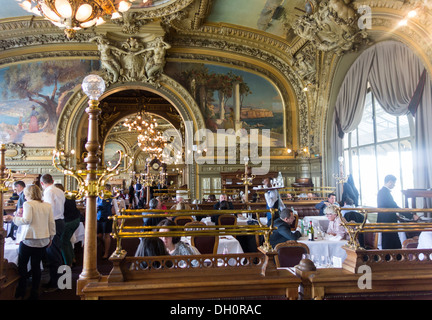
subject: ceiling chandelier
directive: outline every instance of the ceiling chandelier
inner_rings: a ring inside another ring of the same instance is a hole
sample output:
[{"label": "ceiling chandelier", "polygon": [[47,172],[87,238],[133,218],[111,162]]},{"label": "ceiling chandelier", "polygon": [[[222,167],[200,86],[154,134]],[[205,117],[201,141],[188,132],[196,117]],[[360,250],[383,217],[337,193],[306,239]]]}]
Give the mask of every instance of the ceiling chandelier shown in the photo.
[{"label": "ceiling chandelier", "polygon": [[137,138],[138,142],[138,146],[140,147],[142,151],[149,153],[152,157],[156,157],[159,159],[161,156],[163,151],[167,144],[167,142],[160,131],[158,130],[154,130],[156,131],[152,134],[147,134],[143,132],[143,133],[139,134]]},{"label": "ceiling chandelier", "polygon": [[133,131],[137,131],[140,132],[144,130],[149,132],[149,134],[155,132],[158,125],[156,119],[151,115],[142,111],[140,111],[135,115],[137,116],[129,118],[122,124],[126,127],[127,127],[129,132]]},{"label": "ceiling chandelier", "polygon": [[65,33],[69,39],[74,37],[77,30],[83,29],[99,25],[105,22],[104,18],[108,16],[112,19],[116,19],[121,17],[120,13],[129,10],[134,0],[25,0],[23,7],[28,11],[35,12],[35,10],[31,10],[32,2],[34,2],[40,14],[57,26],[65,29]]},{"label": "ceiling chandelier", "polygon": [[160,130],[157,129],[158,124],[156,119],[151,115],[143,111],[139,111],[136,116],[126,119],[123,125],[128,128],[129,132],[135,131],[139,133],[137,138],[138,142],[138,146],[142,149],[141,150],[148,153],[154,157],[160,158],[164,149],[167,144],[167,142]]}]

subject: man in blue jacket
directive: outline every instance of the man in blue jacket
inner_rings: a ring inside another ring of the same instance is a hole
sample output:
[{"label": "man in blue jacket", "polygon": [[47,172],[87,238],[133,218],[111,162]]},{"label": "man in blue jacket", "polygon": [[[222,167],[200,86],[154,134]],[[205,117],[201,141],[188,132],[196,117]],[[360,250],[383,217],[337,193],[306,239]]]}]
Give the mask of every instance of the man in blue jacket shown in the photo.
[{"label": "man in blue jacket", "polygon": [[278,244],[290,240],[296,240],[301,237],[301,233],[299,230],[291,231],[291,226],[295,219],[294,214],[290,208],[284,208],[280,213],[279,217],[274,221],[274,225],[277,229],[273,231],[271,235],[269,241],[273,248]]},{"label": "man in blue jacket", "polygon": [[317,204],[316,204],[315,208],[319,210],[320,210],[319,213],[320,216],[324,216],[324,210],[328,207],[332,206],[333,205],[339,206],[339,205],[336,201],[336,194],[332,193],[331,192],[328,196],[328,197],[327,201],[324,200]]}]

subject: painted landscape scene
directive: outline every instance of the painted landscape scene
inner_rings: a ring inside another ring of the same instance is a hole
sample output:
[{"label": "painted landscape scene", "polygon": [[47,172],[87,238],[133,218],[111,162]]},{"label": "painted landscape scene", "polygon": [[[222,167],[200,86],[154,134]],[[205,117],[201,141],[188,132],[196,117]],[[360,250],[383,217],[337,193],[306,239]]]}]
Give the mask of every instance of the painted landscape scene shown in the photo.
[{"label": "painted landscape scene", "polygon": [[245,129],[250,133],[252,129],[258,129],[261,134],[263,129],[270,129],[271,147],[283,147],[285,139],[284,134],[284,109],[281,96],[274,86],[267,80],[257,75],[242,70],[206,64],[182,63],[169,63],[165,69],[167,74],[181,83],[190,93],[200,107],[208,129],[215,133],[218,129],[232,129],[236,131],[240,128]]}]

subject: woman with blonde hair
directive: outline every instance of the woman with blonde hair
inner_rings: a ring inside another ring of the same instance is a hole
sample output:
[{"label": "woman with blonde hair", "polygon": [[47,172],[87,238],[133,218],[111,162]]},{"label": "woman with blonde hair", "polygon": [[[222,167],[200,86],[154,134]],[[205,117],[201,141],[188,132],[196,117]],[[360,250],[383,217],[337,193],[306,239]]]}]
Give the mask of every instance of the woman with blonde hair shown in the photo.
[{"label": "woman with blonde hair", "polygon": [[42,258],[46,248],[50,246],[53,238],[56,233],[55,221],[54,221],[52,208],[50,204],[42,201],[42,191],[37,185],[28,185],[24,190],[24,194],[27,200],[23,206],[23,213],[22,217],[3,216],[5,221],[12,221],[19,226],[25,226],[24,237],[19,246],[18,267],[19,273],[21,277],[15,295],[16,298],[24,298],[26,290],[27,272],[27,266],[31,257],[31,263],[32,285],[30,299],[37,299],[41,277],[41,271],[40,266]]}]

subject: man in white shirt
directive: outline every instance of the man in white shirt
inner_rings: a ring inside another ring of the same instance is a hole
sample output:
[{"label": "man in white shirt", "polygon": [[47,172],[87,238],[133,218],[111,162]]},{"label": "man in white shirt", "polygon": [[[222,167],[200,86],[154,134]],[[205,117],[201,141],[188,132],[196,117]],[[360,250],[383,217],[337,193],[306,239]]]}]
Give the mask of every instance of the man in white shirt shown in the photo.
[{"label": "man in white shirt", "polygon": [[44,202],[50,203],[52,207],[56,228],[56,235],[55,235],[51,245],[46,249],[50,272],[50,280],[47,291],[53,291],[57,290],[57,281],[59,276],[57,272],[58,271],[58,267],[64,264],[64,262],[61,250],[61,238],[65,228],[64,213],[65,196],[63,191],[55,186],[53,178],[50,174],[43,174],[40,181],[43,189],[44,190],[43,197]]},{"label": "man in white shirt", "polygon": [[[273,189],[271,190],[267,190],[264,194],[267,206],[267,210],[272,208],[277,209],[273,218],[275,220],[280,217],[279,216],[279,212],[285,208],[285,206],[281,198],[277,189]],[[270,178],[264,178],[263,183],[264,191],[265,189],[266,188],[271,188],[272,186],[270,180]],[[267,225],[270,226],[271,222],[271,214],[269,211],[267,214],[267,218],[268,220]]]}]

